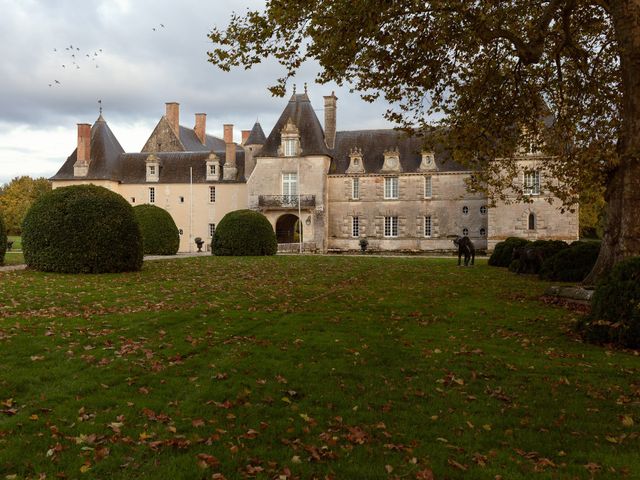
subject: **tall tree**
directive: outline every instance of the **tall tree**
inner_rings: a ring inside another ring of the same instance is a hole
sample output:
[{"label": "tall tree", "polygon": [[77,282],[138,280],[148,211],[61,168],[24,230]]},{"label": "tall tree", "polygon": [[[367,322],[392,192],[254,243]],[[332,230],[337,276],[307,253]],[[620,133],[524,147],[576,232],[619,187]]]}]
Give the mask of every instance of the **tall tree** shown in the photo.
[{"label": "tall tree", "polygon": [[234,14],[227,28],[214,27],[209,37],[214,44],[208,60],[224,70],[239,66],[249,68],[269,57],[277,58],[286,73],[270,90],[283,96],[286,83],[306,60],[315,60],[321,65],[317,81],[347,83],[360,92],[367,101],[382,96],[392,105],[386,116],[407,128],[425,132],[430,115],[443,115],[438,132],[446,137],[454,158],[478,170],[473,186],[486,191],[492,198],[503,199],[508,188],[523,191],[514,181],[516,168],[513,156],[523,144],[538,144],[548,155],[545,166],[559,182],[549,188],[569,206],[576,202],[583,185],[606,186],[607,220],[600,257],[588,281],[596,279],[624,257],[640,254],[640,224],[637,213],[640,201],[640,0],[267,0],[265,10]]},{"label": "tall tree", "polygon": [[22,222],[27,212],[35,200],[36,200],[43,194],[51,190],[51,184],[47,179],[43,178],[34,179],[28,176],[15,177],[10,183],[0,187],[0,214],[3,218],[7,232],[12,235],[20,235]]}]

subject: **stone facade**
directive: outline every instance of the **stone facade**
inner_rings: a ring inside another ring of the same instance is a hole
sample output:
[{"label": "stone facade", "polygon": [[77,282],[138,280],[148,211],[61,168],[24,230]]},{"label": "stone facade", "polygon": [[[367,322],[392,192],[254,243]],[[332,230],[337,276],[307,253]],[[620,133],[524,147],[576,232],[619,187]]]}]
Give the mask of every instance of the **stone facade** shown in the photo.
[{"label": "stone facade", "polygon": [[[165,209],[171,214],[181,232],[180,251],[194,251],[194,237],[201,237],[209,245],[214,227],[230,211],[247,208],[260,211],[269,219],[283,247],[296,251],[300,242],[305,250],[320,252],[359,250],[359,241],[365,237],[373,251],[437,252],[453,250],[452,236],[468,235],[479,250],[492,250],[496,243],[510,236],[538,239],[576,240],[578,236],[578,210],[562,212],[560,203],[546,188],[553,180],[545,172],[546,159],[539,155],[522,155],[519,159],[520,171],[512,192],[507,192],[507,201],[490,206],[486,196],[468,191],[465,180],[474,173],[450,160],[446,148],[439,146],[433,151],[423,151],[421,140],[393,130],[337,131],[337,98],[333,95],[325,97],[325,126],[321,125],[306,94],[292,96],[267,138],[257,122],[251,131],[243,131],[241,144],[233,143],[233,125],[225,125],[223,140],[206,134],[206,114],[196,114],[194,129],[179,125],[179,104],[167,102],[166,110],[140,153],[125,153],[101,115],[92,127],[80,123],[78,130],[78,147],[52,179],[54,188],[81,183],[100,185],[120,194],[133,205],[152,203]],[[527,203],[516,203],[517,191],[527,190]]]}]

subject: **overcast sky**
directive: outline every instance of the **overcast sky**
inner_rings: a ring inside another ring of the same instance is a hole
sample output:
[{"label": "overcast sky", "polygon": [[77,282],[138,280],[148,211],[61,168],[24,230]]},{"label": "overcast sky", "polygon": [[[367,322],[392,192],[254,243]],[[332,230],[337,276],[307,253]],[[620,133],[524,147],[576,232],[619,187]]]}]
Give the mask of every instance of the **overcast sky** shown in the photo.
[{"label": "overcast sky", "polygon": [[[240,13],[249,8],[262,8],[264,1],[257,0],[10,0],[0,0],[0,87],[2,103],[0,110],[0,184],[20,175],[49,177],[55,173],[76,146],[76,123],[94,123],[98,115],[98,100],[102,100],[105,118],[126,152],[139,152],[156,123],[164,113],[165,102],[174,101],[181,103],[180,124],[193,128],[195,112],[207,112],[207,132],[221,137],[223,123],[234,123],[237,141],[242,129],[249,129],[258,118],[267,135],[286,103],[287,98],[272,98],[267,89],[283,72],[274,61],[249,71],[237,70],[225,74],[206,61],[211,45],[206,36],[213,25],[225,26],[233,10]],[[338,100],[338,130],[389,127],[382,117],[386,104],[367,104],[346,88],[312,83],[318,70],[314,65],[306,65],[295,81],[300,93],[306,81],[309,85],[309,96],[322,121],[323,96],[335,90]],[[292,93],[293,81],[287,94]]]}]

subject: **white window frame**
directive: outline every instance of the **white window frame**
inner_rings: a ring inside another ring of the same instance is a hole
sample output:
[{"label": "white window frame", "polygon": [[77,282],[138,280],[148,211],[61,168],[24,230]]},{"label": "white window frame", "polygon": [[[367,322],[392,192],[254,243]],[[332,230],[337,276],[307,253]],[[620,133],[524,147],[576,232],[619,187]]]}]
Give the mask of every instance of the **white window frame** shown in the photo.
[{"label": "white window frame", "polygon": [[213,238],[213,237],[215,233],[215,228],[216,224],[214,223],[209,223],[208,226],[209,237]]},{"label": "white window frame", "polygon": [[209,164],[209,175],[211,176],[215,176],[216,174],[216,165],[214,164]]},{"label": "white window frame", "polygon": [[291,199],[298,196],[298,182],[297,173],[282,173],[282,195],[288,199]]},{"label": "white window frame", "polygon": [[352,192],[351,198],[354,200],[358,200],[360,199],[359,178],[360,177],[355,177],[353,178],[352,179]]},{"label": "white window frame", "polygon": [[148,165],[148,168],[149,172],[148,172],[150,176],[155,176],[156,174],[156,166],[152,164],[153,165]]},{"label": "white window frame", "polygon": [[283,146],[283,152],[285,157],[295,157],[297,154],[297,140],[294,138],[286,138],[282,140]]},{"label": "white window frame", "polygon": [[151,204],[155,204],[155,187],[149,187],[149,203]]},{"label": "white window frame", "polygon": [[424,234],[425,238],[431,238],[432,236],[432,216],[430,215],[425,215],[424,218]]},{"label": "white window frame", "polygon": [[432,176],[425,176],[424,179],[424,198],[432,198]]},{"label": "white window frame", "polygon": [[525,171],[523,177],[524,195],[531,196],[540,195],[541,187],[541,182],[540,180],[541,176],[539,170],[531,170],[529,171]]},{"label": "white window frame", "polygon": [[214,186],[210,186],[209,189],[209,203],[212,204],[216,202],[216,187]]},{"label": "white window frame", "polygon": [[356,238],[360,236],[360,225],[359,216],[353,216],[352,219],[352,237]]},{"label": "white window frame", "polygon": [[398,216],[384,216],[384,238],[394,238],[398,237]]},{"label": "white window frame", "polygon": [[390,200],[399,199],[399,177],[385,177],[384,182],[384,199]]}]

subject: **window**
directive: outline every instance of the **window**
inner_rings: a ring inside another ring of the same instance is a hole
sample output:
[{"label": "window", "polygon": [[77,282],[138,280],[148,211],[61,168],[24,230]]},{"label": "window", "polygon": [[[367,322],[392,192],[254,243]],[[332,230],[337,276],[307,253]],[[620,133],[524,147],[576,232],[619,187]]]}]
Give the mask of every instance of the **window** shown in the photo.
[{"label": "window", "polygon": [[360,231],[359,218],[358,216],[354,216],[353,218],[352,216],[352,237],[359,237],[360,235]]},{"label": "window", "polygon": [[536,228],[536,218],[534,214],[535,213],[530,213],[528,219],[528,229],[531,230],[535,230]]},{"label": "window", "polygon": [[155,165],[149,165],[149,174],[151,175],[155,175],[156,169]]},{"label": "window", "polygon": [[136,201],[135,197],[131,197],[131,203],[135,203]]},{"label": "window", "polygon": [[179,196],[179,201],[180,203],[184,203],[184,196]]},{"label": "window", "polygon": [[487,206],[484,205],[480,207],[480,212],[482,215],[486,215],[487,211]]},{"label": "window", "polygon": [[486,235],[486,230],[485,228],[481,228],[479,232],[481,237],[485,237]]},{"label": "window", "polygon": [[398,199],[398,177],[385,177],[384,182],[384,199]]},{"label": "window", "polygon": [[463,206],[462,211],[463,215],[468,215],[469,211],[469,207],[467,206]]},{"label": "window", "polygon": [[540,195],[540,172],[537,170],[529,171],[524,173],[524,195]]},{"label": "window", "polygon": [[398,237],[398,217],[394,216],[385,217],[384,232],[385,237]]},{"label": "window", "polygon": [[297,195],[297,173],[284,173],[282,176],[282,193],[285,198],[285,202],[292,202]]},{"label": "window", "polygon": [[216,199],[216,187],[210,186],[209,189],[209,203],[215,203]]},{"label": "window", "polygon": [[297,156],[296,155],[296,140],[294,139],[284,139],[283,142],[284,152],[284,156],[289,157]]},{"label": "window", "polygon": [[151,204],[155,203],[155,187],[149,187],[149,203],[151,203]]},{"label": "window", "polygon": [[462,232],[464,237],[468,237],[469,233],[469,232],[468,228],[464,227],[466,228],[463,228],[463,232]]},{"label": "window", "polygon": [[424,198],[428,198],[432,197],[432,178],[431,176],[427,176],[424,180]]},{"label": "window", "polygon": [[357,177],[352,179],[352,199],[359,199],[359,177],[358,179]]},{"label": "window", "polygon": [[213,237],[215,233],[215,223],[211,223],[207,226],[209,227],[208,229],[209,233],[209,237]]},{"label": "window", "polygon": [[424,236],[428,238],[432,237],[432,218],[430,215],[424,217]]},{"label": "window", "polygon": [[209,172],[208,172],[210,176],[215,176],[216,174],[216,165],[214,164],[209,164]]}]

